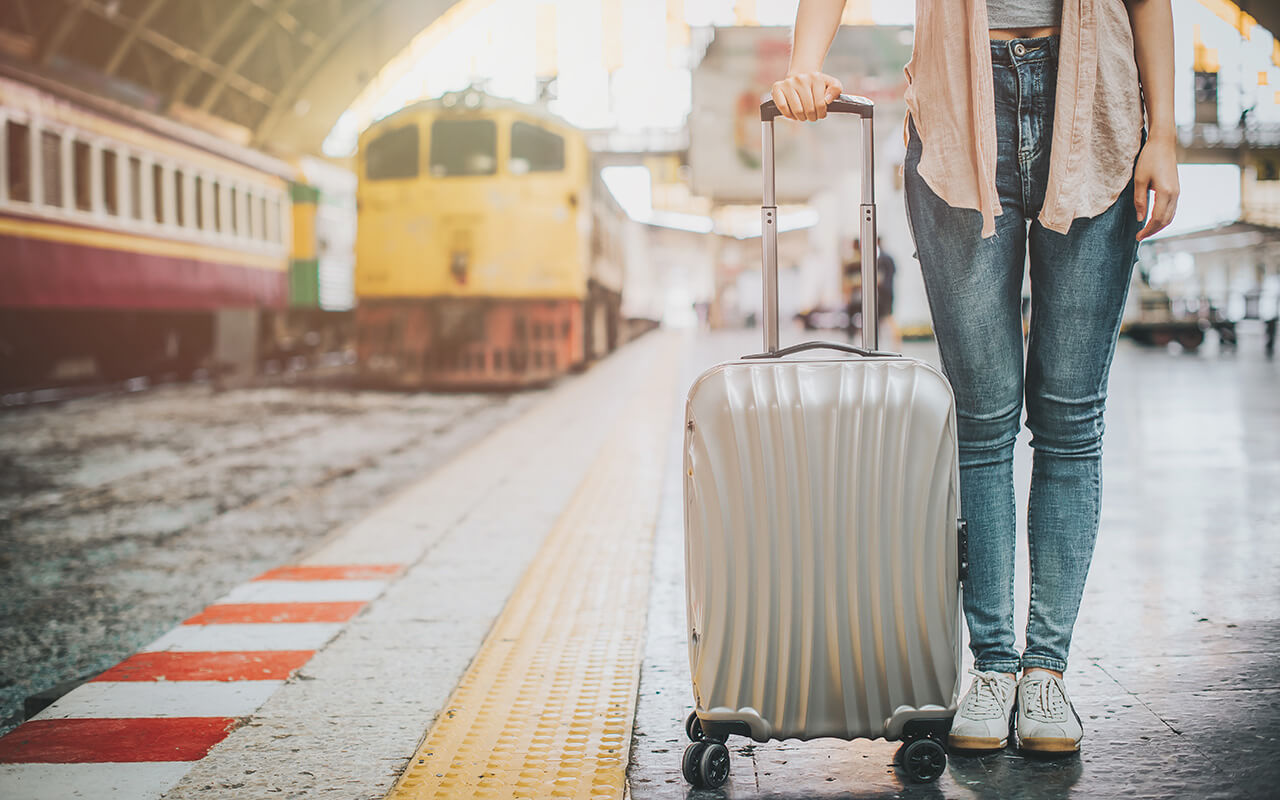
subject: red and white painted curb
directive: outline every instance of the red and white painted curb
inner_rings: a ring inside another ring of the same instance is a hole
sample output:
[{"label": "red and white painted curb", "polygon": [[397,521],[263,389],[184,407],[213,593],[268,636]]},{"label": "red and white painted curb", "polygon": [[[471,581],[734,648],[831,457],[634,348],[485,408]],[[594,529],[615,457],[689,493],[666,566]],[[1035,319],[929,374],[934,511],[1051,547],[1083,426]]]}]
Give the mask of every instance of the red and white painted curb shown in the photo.
[{"label": "red and white painted curb", "polygon": [[258,708],[369,602],[379,596],[402,568],[397,564],[293,566],[272,570],[235,589],[131,657],[60,698],[39,714],[0,739],[0,796],[6,800],[43,800],[47,798],[158,798],[175,785],[193,766]]}]

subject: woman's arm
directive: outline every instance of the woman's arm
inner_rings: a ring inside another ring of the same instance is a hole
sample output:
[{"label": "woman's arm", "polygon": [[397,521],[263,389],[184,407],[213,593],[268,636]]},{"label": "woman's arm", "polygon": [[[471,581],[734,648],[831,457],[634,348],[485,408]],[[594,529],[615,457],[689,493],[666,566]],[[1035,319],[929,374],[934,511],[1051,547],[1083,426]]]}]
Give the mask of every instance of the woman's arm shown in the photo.
[{"label": "woman's arm", "polygon": [[[1176,208],[1179,189],[1176,156],[1173,89],[1174,76],[1173,23],[1170,0],[1128,0],[1128,11],[1133,33],[1135,57],[1139,72],[1148,126],[1148,138],[1139,156],[1134,170],[1135,208],[1139,220],[1146,220],[1146,224],[1137,235],[1139,242],[1166,227],[1172,221]],[[1152,191],[1155,199],[1149,203],[1149,195]]]},{"label": "woman's arm", "polygon": [[794,30],[791,60],[787,75],[772,86],[772,97],[782,115],[793,120],[815,121],[826,117],[826,105],[842,93],[843,87],[839,80],[820,71],[825,57],[838,28],[846,0],[800,0]]}]

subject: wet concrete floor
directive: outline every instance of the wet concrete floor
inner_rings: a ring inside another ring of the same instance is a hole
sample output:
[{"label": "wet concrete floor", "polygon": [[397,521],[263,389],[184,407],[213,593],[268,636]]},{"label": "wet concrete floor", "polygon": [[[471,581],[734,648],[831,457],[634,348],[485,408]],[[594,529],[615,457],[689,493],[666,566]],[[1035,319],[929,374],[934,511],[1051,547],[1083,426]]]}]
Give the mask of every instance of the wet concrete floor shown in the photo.
[{"label": "wet concrete floor", "polygon": [[[938,797],[956,798],[1119,797],[1270,798],[1280,796],[1280,362],[1264,360],[1260,350],[1195,355],[1142,348],[1122,339],[1112,372],[1105,444],[1103,521],[1066,679],[1086,730],[1081,754],[1058,760],[1030,760],[1012,749],[979,758],[951,757],[947,771],[935,785],[912,785],[891,765],[896,743],[820,741],[758,744],[731,738],[732,770],[729,783],[717,791],[691,790],[680,774],[679,761],[686,743],[681,723],[692,706],[685,641],[680,440],[673,436],[667,486],[659,525],[646,650],[629,778],[632,798],[730,798]],[[757,332],[711,336],[690,349],[685,385],[707,365],[758,349]],[[1024,431],[1015,459],[1020,507],[1025,508],[1031,456]],[[1020,544],[1019,615],[1025,621],[1027,592],[1025,540]],[[937,362],[933,345],[908,343],[907,354]]]},{"label": "wet concrete floor", "polygon": [[509,395],[444,395],[346,391],[316,388],[265,388],[218,392],[205,385],[173,385],[135,394],[104,395],[0,413],[0,691],[0,734],[22,721],[24,700],[37,693],[57,692],[112,665],[251,576],[294,559],[505,420],[520,414],[540,393]]}]

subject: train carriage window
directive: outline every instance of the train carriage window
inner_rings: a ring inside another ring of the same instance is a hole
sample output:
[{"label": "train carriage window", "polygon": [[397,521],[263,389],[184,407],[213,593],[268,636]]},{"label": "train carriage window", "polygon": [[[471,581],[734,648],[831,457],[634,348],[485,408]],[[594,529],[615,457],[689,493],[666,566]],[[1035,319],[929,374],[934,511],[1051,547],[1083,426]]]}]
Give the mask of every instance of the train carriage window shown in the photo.
[{"label": "train carriage window", "polygon": [[135,156],[130,156],[129,161],[130,212],[133,219],[139,220],[143,219],[142,198],[142,166],[141,159]]},{"label": "train carriage window", "polygon": [[490,120],[455,120],[441,119],[434,122],[431,129],[430,162],[430,172],[433,177],[492,175],[496,173],[496,124]]},{"label": "train carriage window", "polygon": [[273,199],[268,205],[266,210],[267,214],[266,221],[266,235],[267,241],[274,243],[278,241],[280,236],[278,224],[279,223],[277,207]]},{"label": "train carriage window", "polygon": [[411,125],[389,131],[375,138],[366,148],[365,156],[366,168],[366,178],[370,180],[404,179],[417,177],[419,173],[419,136],[417,126]]},{"label": "train carriage window", "polygon": [[62,177],[63,172],[62,163],[62,136],[56,132],[48,131],[41,131],[41,149],[43,200],[46,205],[58,207],[63,206]]},{"label": "train carriage window", "polygon": [[92,188],[91,149],[88,143],[76,140],[73,144],[73,164],[74,200],[76,209],[83,211],[92,211]]},{"label": "train carriage window", "polygon": [[118,156],[114,150],[103,149],[101,153],[103,200],[105,211],[111,215],[118,215],[119,211],[118,202],[118,177],[117,172]]},{"label": "train carriage window", "polygon": [[510,170],[513,174],[522,174],[530,172],[545,172],[562,171],[565,166],[565,143],[563,137],[537,126],[517,121],[512,127]]},{"label": "train carriage window", "polygon": [[152,192],[154,219],[156,223],[163,223],[165,219],[164,181],[163,176],[163,167],[159,164],[152,164]]},{"label": "train carriage window", "polygon": [[197,175],[194,177],[193,208],[194,216],[193,225],[198,230],[204,230],[205,226],[204,213],[204,182],[202,176]]},{"label": "train carriage window", "polygon": [[174,197],[174,224],[181,226],[190,224],[185,206],[185,173],[181,170],[175,169],[173,173]]},{"label": "train carriage window", "polygon": [[213,181],[211,186],[212,202],[211,217],[212,215],[212,229],[216,232],[222,232],[222,187],[217,181]]},{"label": "train carriage window", "polygon": [[28,125],[7,120],[6,127],[6,167],[8,196],[10,200],[26,202],[30,202],[32,190],[30,156],[30,129]]}]

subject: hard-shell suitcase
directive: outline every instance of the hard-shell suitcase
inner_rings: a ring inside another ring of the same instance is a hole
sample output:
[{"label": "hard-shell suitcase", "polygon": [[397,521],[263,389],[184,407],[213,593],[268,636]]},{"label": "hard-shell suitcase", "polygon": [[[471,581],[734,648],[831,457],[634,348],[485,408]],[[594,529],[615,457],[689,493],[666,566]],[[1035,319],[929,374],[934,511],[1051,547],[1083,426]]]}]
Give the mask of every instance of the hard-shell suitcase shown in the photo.
[{"label": "hard-shell suitcase", "polygon": [[757,741],[827,737],[902,740],[897,759],[912,780],[933,780],[946,768],[945,738],[957,704],[960,666],[960,583],[964,566],[965,525],[958,517],[958,465],[954,397],[944,376],[925,362],[877,350],[872,101],[843,95],[827,110],[861,115],[863,284],[863,348],[819,341],[778,348],[777,241],[773,151],[774,102],[762,104],[764,202],[762,206],[765,352],[717,365],[698,377],[687,395],[684,468],[688,637],[695,710],[686,721],[685,777],[696,786],[722,785],[729,773],[728,735],[745,735]]}]

